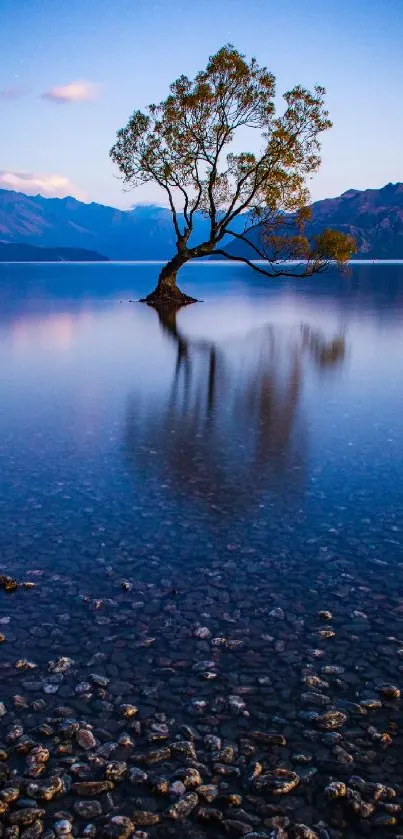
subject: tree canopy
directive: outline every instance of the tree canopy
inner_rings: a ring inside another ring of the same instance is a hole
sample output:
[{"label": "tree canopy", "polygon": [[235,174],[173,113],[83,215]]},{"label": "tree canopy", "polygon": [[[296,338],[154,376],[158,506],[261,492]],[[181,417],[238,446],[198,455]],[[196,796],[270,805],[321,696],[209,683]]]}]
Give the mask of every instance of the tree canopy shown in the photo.
[{"label": "tree canopy", "polygon": [[[110,153],[125,183],[133,187],[154,182],[164,191],[171,210],[177,241],[177,253],[161,273],[158,288],[176,297],[176,274],[179,268],[190,259],[216,254],[227,258],[240,260],[266,276],[279,276],[296,272],[288,261],[300,261],[299,273],[306,276],[324,269],[332,260],[344,264],[354,251],[354,240],[337,231],[325,230],[315,237],[306,236],[306,225],[309,218],[309,193],[305,182],[321,165],[319,135],[332,126],[324,103],[325,89],[317,85],[312,92],[299,85],[284,94],[284,109],[276,115],[274,76],[253,58],[248,62],[232,45],[226,45],[208,60],[207,66],[191,80],[184,75],[171,84],[168,97],[158,104],[149,105],[145,113],[136,110],[125,127],[118,131],[116,142]],[[195,214],[201,212],[210,219],[208,238],[191,248],[188,243],[195,224]],[[222,246],[222,240],[232,234],[252,247],[251,257],[235,257]],[[256,148],[260,151],[238,151],[241,143]],[[258,226],[259,236],[251,239],[247,233]],[[241,231],[232,227],[239,215],[242,219]],[[265,264],[256,264],[253,260],[265,260]]]}]

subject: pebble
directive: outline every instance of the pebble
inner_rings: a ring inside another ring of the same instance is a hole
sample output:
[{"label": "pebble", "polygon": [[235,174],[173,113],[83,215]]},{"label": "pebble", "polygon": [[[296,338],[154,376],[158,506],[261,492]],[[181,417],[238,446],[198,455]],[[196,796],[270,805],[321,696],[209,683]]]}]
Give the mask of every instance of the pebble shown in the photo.
[{"label": "pebble", "polygon": [[132,820],[125,816],[118,815],[111,818],[103,828],[103,836],[107,839],[128,839],[133,834],[134,828],[134,824]]},{"label": "pebble", "polygon": [[39,809],[35,807],[30,808],[25,808],[21,809],[9,814],[8,818],[11,825],[23,826],[25,827],[33,824],[35,821],[40,820],[45,816],[45,810]]},{"label": "pebble", "polygon": [[194,791],[186,794],[183,798],[176,802],[168,809],[167,814],[171,819],[180,820],[187,818],[196,807],[198,803],[198,796]]},{"label": "pebble", "polygon": [[325,787],[325,793],[326,797],[330,800],[334,800],[347,795],[347,789],[346,785],[342,782],[332,782]]},{"label": "pebble", "polygon": [[91,730],[87,729],[79,729],[76,735],[77,741],[81,748],[87,751],[96,747],[97,742]]},{"label": "pebble", "polygon": [[286,738],[282,735],[277,733],[273,733],[257,731],[253,731],[249,734],[253,739],[265,744],[267,746],[286,746]]},{"label": "pebble", "polygon": [[390,684],[380,684],[378,687],[378,691],[381,695],[387,699],[399,699],[401,694],[400,690],[397,686]]},{"label": "pebble", "polygon": [[315,721],[317,726],[322,729],[327,730],[331,730],[339,728],[343,726],[347,721],[347,715],[341,712],[335,711],[329,711],[317,717]]},{"label": "pebble", "polygon": [[73,827],[72,823],[66,819],[62,819],[55,822],[54,826],[54,830],[57,836],[61,836],[64,837],[70,835],[72,831]]},{"label": "pebble", "polygon": [[105,769],[105,775],[106,779],[113,782],[117,782],[121,781],[126,777],[128,770],[127,764],[123,761],[114,761],[108,763]]},{"label": "pebble", "polygon": [[148,777],[146,772],[137,767],[130,767],[128,778],[130,782],[135,785],[139,784],[143,784],[147,782]]},{"label": "pebble", "polygon": [[196,627],[193,634],[196,638],[205,640],[211,638],[212,633],[211,632],[206,626],[199,626],[201,627]]},{"label": "pebble", "polygon": [[102,809],[101,805],[99,801],[84,800],[82,801],[78,801],[73,804],[73,808],[76,814],[82,818],[94,819],[102,814]]},{"label": "pebble", "polygon": [[114,788],[113,782],[107,780],[103,781],[88,781],[73,783],[71,786],[71,791],[79,796],[88,797],[86,796],[92,797],[110,791]]},{"label": "pebble", "polygon": [[269,772],[258,776],[254,781],[254,786],[257,791],[262,791],[274,795],[281,795],[286,794],[296,788],[300,781],[300,777],[295,771],[279,768]]},{"label": "pebble", "polygon": [[130,718],[134,717],[138,713],[138,709],[136,706],[129,704],[123,704],[119,706],[120,713],[121,713],[123,717]]},{"label": "pebble", "polygon": [[203,799],[209,803],[212,803],[217,797],[219,793],[217,786],[212,784],[203,784],[205,785],[200,785],[196,787],[196,791],[199,796]]},{"label": "pebble", "polygon": [[157,824],[160,820],[159,814],[153,812],[142,810],[135,810],[132,814],[132,819],[135,825],[145,826],[149,826]]}]

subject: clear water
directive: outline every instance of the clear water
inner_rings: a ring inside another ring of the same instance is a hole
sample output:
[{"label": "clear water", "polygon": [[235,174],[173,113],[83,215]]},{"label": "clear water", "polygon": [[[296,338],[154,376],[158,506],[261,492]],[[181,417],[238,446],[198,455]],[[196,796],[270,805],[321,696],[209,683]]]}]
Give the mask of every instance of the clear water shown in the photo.
[{"label": "clear water", "polygon": [[392,561],[399,559],[403,468],[402,381],[403,321],[403,267],[358,267],[345,277],[323,277],[296,285],[287,280],[269,287],[245,270],[226,266],[192,266],[183,273],[183,284],[206,302],[179,312],[175,328],[160,323],[154,311],[130,302],[152,285],[157,267],[140,265],[69,265],[2,267],[0,276],[1,354],[0,402],[2,550],[13,552],[34,540],[37,561],[62,540],[64,557],[78,538],[93,547],[103,528],[106,554],[121,538],[135,539],[137,549],[152,535],[169,555],[179,550],[187,562],[197,561],[211,538],[218,552],[231,540],[264,551],[275,537],[278,549],[292,545],[312,559],[321,551],[346,553],[359,542],[363,555]]},{"label": "clear water", "polygon": [[[291,745],[281,765],[291,766],[294,750],[319,750],[303,732],[313,724],[299,721],[299,711],[310,709],[301,699],[301,672],[309,664],[316,674],[326,664],[344,665],[346,673],[324,690],[336,708],[376,694],[380,681],[403,685],[399,635],[403,637],[403,265],[354,266],[348,274],[323,276],[310,281],[266,281],[235,265],[195,265],[183,270],[183,288],[204,301],[162,321],[153,310],[132,302],[153,287],[158,265],[64,265],[0,266],[0,551],[2,572],[38,583],[34,591],[0,596],[0,615],[9,618],[1,651],[6,694],[25,693],[20,681],[33,676],[13,669],[17,658],[32,659],[44,679],[48,660],[71,655],[76,668],[47,703],[78,707],[92,725],[100,725],[93,698],[78,703],[74,686],[91,672],[90,658],[100,650],[105,656],[95,671],[132,683],[131,697],[142,714],[165,713],[180,723],[198,724],[191,699],[200,698],[209,703],[200,727],[235,739],[250,728],[272,729],[281,718]],[[399,737],[383,752],[366,733],[369,725],[385,727],[401,719],[398,707],[384,708],[350,722],[377,758],[356,758],[348,773],[391,784],[403,781],[397,753]],[[330,753],[312,757],[320,790],[332,778],[344,779],[345,765]],[[292,807],[307,825],[330,817],[301,785]],[[214,711],[217,696],[242,695],[249,716]],[[336,637],[324,641],[317,636],[319,609],[331,609]],[[198,624],[209,627],[213,636],[242,643],[220,648],[193,636]],[[203,681],[192,669],[196,661],[214,658],[219,676]],[[353,821],[346,835],[360,835],[361,827]],[[270,613],[281,607],[284,619]]]}]

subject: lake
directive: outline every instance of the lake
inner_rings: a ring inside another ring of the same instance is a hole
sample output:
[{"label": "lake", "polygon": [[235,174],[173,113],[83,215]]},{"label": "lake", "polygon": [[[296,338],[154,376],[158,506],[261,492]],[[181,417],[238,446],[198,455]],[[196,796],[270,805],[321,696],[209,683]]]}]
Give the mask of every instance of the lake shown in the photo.
[{"label": "lake", "polygon": [[[51,752],[35,759],[42,792],[24,790],[28,805],[46,806],[45,827],[74,813],[74,835],[98,836],[105,814],[131,817],[140,836],[258,836],[331,839],[364,835],[403,834],[402,712],[398,696],[403,680],[403,264],[357,264],[343,274],[329,274],[309,280],[264,280],[244,266],[207,264],[183,268],[182,289],[205,301],[164,317],[134,301],[152,288],[160,267],[155,264],[0,265],[0,573],[36,586],[0,593],[1,663],[0,747],[9,753],[7,765],[18,776],[33,744]],[[100,782],[99,788],[73,787],[79,782]],[[119,822],[113,839],[127,839]]]}]

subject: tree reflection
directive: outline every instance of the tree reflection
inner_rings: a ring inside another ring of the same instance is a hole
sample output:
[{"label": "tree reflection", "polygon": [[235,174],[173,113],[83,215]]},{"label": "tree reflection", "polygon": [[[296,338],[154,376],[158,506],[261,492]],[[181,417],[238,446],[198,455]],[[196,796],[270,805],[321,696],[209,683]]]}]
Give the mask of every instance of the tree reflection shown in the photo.
[{"label": "tree reflection", "polygon": [[330,341],[307,325],[287,328],[271,325],[253,330],[238,341],[216,342],[188,337],[178,327],[176,310],[158,312],[160,328],[176,347],[176,359],[170,386],[166,393],[157,395],[142,406],[138,396],[131,399],[128,405],[125,442],[128,459],[136,470],[145,468],[148,481],[155,480],[171,492],[172,496],[203,504],[222,513],[238,513],[255,506],[274,492],[278,495],[284,488],[299,489],[304,479],[307,437],[301,398],[304,373],[308,366],[323,373],[342,364],[346,352],[344,336],[340,335]]}]

